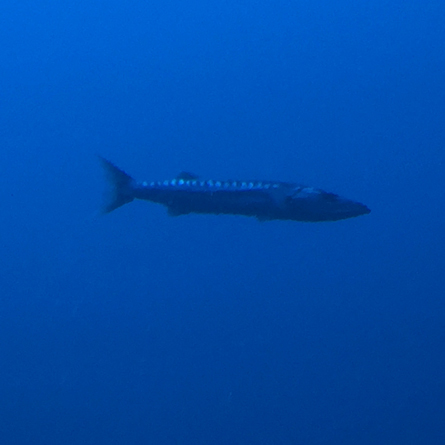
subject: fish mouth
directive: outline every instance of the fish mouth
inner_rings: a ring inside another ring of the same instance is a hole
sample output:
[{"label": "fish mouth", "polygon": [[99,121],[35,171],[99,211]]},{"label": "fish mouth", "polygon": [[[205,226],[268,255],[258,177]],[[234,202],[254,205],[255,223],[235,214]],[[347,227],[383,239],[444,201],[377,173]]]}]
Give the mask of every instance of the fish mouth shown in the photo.
[{"label": "fish mouth", "polygon": [[361,203],[353,201],[347,200],[342,200],[340,207],[336,213],[339,219],[343,219],[355,217],[367,214],[369,214],[371,211],[367,206]]},{"label": "fish mouth", "polygon": [[357,207],[357,211],[358,211],[360,215],[368,214],[372,211],[366,205],[359,203],[355,203]]},{"label": "fish mouth", "polygon": [[367,206],[359,202],[344,198],[336,194],[322,191],[319,196],[320,200],[327,207],[325,208],[330,210],[334,219],[343,219],[369,214],[371,211]]},{"label": "fish mouth", "polygon": [[293,199],[290,200],[290,206],[292,215],[291,219],[310,222],[331,221],[337,221],[352,218],[370,213],[371,211],[367,206],[361,203],[341,197],[332,193],[320,192],[310,197]]},{"label": "fish mouth", "polygon": [[366,205],[362,205],[363,207],[363,213],[361,214],[367,214],[371,213],[371,209],[369,209]]}]

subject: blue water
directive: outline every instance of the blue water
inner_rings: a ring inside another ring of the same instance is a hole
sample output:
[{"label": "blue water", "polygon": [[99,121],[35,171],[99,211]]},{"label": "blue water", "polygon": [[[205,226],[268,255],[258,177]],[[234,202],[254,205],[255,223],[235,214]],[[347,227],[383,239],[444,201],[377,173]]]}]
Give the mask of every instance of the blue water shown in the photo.
[{"label": "blue water", "polygon": [[[117,444],[342,444],[445,444],[445,85],[445,5],[442,0],[350,1],[128,1],[3,1],[0,7],[0,184],[0,445]],[[367,204],[372,214],[334,223],[259,222],[245,217],[189,215],[171,219],[161,205],[134,202],[104,217],[97,216],[106,182],[95,154],[102,154],[140,180],[162,180],[186,170],[208,177],[302,182]]]}]

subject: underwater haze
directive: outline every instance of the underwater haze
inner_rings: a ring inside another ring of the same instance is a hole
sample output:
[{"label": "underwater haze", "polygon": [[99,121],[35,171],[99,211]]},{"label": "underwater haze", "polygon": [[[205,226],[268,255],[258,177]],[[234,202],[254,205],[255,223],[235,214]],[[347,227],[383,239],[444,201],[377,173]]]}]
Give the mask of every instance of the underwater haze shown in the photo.
[{"label": "underwater haze", "polygon": [[[3,0],[0,6],[0,159],[1,180],[0,244],[0,445],[218,444],[265,445],[445,444],[445,4],[443,0],[307,1],[269,0],[109,1]],[[195,214],[172,217],[158,204],[136,200],[106,215],[99,215],[107,185],[97,154],[106,158],[140,181],[170,180],[183,170],[208,178],[297,182],[362,202],[372,210],[370,214],[336,222],[258,221],[251,217]]]}]

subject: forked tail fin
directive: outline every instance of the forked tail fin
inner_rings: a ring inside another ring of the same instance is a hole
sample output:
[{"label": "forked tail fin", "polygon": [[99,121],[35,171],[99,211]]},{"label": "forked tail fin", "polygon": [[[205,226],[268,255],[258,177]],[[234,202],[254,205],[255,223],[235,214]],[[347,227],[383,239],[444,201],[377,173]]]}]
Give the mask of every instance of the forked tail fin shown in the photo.
[{"label": "forked tail fin", "polygon": [[134,198],[134,186],[135,182],[133,178],[122,170],[117,167],[112,163],[103,157],[99,156],[107,178],[111,186],[110,191],[106,195],[106,200],[105,204],[102,208],[102,213],[109,213],[121,206],[132,201]]}]

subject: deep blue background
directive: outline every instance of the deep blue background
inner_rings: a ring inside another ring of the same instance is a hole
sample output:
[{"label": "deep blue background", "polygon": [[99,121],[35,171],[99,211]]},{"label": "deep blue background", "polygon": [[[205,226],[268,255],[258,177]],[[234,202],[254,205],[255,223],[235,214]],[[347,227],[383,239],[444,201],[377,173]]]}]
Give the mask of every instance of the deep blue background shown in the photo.
[{"label": "deep blue background", "polygon": [[[445,443],[445,179],[445,5],[443,0],[309,1],[116,1],[2,0],[0,8],[0,198],[0,444],[14,444],[441,444]],[[243,217],[187,216],[170,219],[162,207],[138,201],[104,217],[96,218],[104,185],[95,153],[103,154],[140,180],[166,179],[185,169],[208,177],[276,179],[308,183],[364,202],[373,209],[371,215],[335,223],[259,222]]]}]

